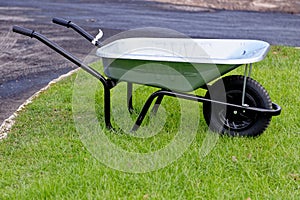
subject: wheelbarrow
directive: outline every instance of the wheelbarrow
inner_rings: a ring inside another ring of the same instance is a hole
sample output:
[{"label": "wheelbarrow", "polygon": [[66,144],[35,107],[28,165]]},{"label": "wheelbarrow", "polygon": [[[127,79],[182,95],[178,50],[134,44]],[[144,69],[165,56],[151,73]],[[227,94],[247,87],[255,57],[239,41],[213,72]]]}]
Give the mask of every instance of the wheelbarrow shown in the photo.
[{"label": "wheelbarrow", "polygon": [[[104,116],[106,128],[112,130],[111,117],[111,103],[110,90],[120,82],[127,82],[127,105],[129,112],[133,113],[132,97],[133,83],[158,88],[156,92],[152,93],[146,101],[131,130],[135,131],[140,127],[154,100],[155,102],[152,112],[156,112],[165,96],[174,97],[203,103],[203,113],[205,121],[212,131],[233,136],[257,136],[263,133],[268,126],[272,117],[280,114],[281,110],[280,106],[272,102],[266,90],[256,81],[250,77],[253,63],[263,60],[269,51],[270,45],[266,42],[257,40],[217,39],[192,39],[192,46],[187,38],[131,38],[119,39],[105,45],[101,44],[99,40],[102,35],[101,30],[96,38],[71,21],[59,18],[53,18],[53,22],[76,31],[94,45],[99,47],[96,53],[102,60],[104,68],[104,76],[38,32],[18,26],[13,27],[14,32],[37,39],[99,80],[104,88]],[[222,76],[243,65],[246,67],[243,75]],[[199,46],[204,52],[203,56],[198,56],[193,53],[193,45]],[[204,97],[190,93],[200,88],[207,90]],[[181,55],[172,51],[173,47],[179,48]],[[134,51],[131,49],[139,49]],[[168,49],[163,51],[160,49]]]}]

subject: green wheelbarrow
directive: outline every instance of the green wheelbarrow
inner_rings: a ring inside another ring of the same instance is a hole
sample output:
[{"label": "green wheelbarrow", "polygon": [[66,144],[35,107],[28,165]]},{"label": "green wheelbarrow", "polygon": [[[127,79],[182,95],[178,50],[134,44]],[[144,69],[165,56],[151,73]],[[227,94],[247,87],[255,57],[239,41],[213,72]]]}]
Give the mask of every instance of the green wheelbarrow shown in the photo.
[{"label": "green wheelbarrow", "polygon": [[[233,136],[257,136],[263,133],[268,126],[272,117],[280,114],[281,110],[280,106],[272,102],[266,90],[256,81],[250,78],[253,63],[263,60],[269,51],[269,44],[263,41],[255,40],[219,39],[160,38],[129,38],[116,40],[103,46],[99,41],[102,35],[101,30],[95,38],[76,24],[65,19],[53,18],[54,23],[73,29],[98,48],[96,54],[102,58],[105,77],[56,44],[37,32],[18,26],[13,26],[13,31],[30,37],[34,37],[96,78],[101,82],[104,88],[104,115],[106,127],[112,130],[111,119],[111,103],[110,90],[120,82],[127,82],[127,105],[129,112],[133,113],[132,96],[133,84],[139,84],[159,88],[156,92],[152,93],[146,101],[131,130],[135,131],[140,127],[154,100],[155,102],[152,112],[156,112],[165,96],[180,98],[203,103],[203,113],[206,123],[212,131]],[[222,76],[242,65],[246,66],[244,75]],[[207,89],[206,96],[199,96],[190,93],[200,88]]]}]

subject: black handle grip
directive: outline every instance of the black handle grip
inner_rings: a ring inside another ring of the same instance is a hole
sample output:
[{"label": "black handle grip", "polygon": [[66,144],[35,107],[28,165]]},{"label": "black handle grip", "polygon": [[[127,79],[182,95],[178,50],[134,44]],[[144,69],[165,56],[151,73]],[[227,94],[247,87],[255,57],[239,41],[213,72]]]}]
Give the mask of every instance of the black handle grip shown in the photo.
[{"label": "black handle grip", "polygon": [[[94,37],[82,28],[76,24],[71,21],[68,21],[64,19],[60,18],[53,18],[52,21],[54,23],[64,26],[68,28],[70,28],[74,30],[85,38],[89,41],[92,42],[94,39]],[[93,43],[95,46],[100,46],[100,43],[96,41],[95,44]]]},{"label": "black handle grip", "polygon": [[35,30],[32,30],[18,26],[13,26],[13,30],[12,28],[13,32],[14,32],[24,35],[31,37],[33,37],[34,31]]},{"label": "black handle grip", "polygon": [[54,18],[53,17],[52,22],[66,27],[68,28],[71,26],[69,24],[72,22],[61,18]]}]

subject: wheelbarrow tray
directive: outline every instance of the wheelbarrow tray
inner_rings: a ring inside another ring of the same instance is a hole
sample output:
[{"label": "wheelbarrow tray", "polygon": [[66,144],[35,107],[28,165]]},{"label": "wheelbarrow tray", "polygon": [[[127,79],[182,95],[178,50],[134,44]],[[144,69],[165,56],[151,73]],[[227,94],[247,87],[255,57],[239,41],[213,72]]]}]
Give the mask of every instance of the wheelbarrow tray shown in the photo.
[{"label": "wheelbarrow tray", "polygon": [[114,41],[98,49],[96,55],[102,58],[104,68],[104,73],[109,77],[116,80],[129,82],[185,92],[192,91],[201,87],[207,83],[225,74],[243,64],[247,64],[257,62],[263,60],[269,51],[269,44],[263,41],[254,40],[220,39],[198,39],[176,38],[128,38]]}]

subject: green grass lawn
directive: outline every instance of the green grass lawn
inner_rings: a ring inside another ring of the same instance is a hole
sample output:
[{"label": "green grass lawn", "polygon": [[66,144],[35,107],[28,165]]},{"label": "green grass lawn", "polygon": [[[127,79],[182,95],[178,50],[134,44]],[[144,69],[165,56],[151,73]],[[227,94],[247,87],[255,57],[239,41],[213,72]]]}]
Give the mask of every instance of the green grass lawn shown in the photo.
[{"label": "green grass lawn", "polygon": [[[17,117],[16,123],[6,139],[0,142],[0,199],[248,199],[299,199],[300,195],[300,88],[299,84],[300,70],[300,53],[297,49],[285,47],[272,47],[266,59],[254,65],[252,77],[263,85],[269,93],[273,101],[282,106],[282,115],[273,118],[269,127],[259,138],[244,138],[218,137],[214,135],[207,135],[207,127],[202,115],[202,105],[191,102],[190,111],[192,116],[187,116],[182,122],[194,123],[194,114],[198,115],[195,132],[195,137],[182,155],[166,166],[158,166],[159,169],[144,173],[131,173],[113,169],[119,166],[110,166],[100,161],[105,155],[101,146],[94,146],[90,149],[84,142],[85,135],[77,130],[73,119],[74,99],[73,93],[76,76],[74,75],[54,85],[48,90],[44,92]],[[183,102],[167,97],[163,102],[163,108],[156,121],[154,117],[145,121],[147,131],[141,130],[137,133],[145,136],[141,138],[128,134],[104,131],[106,138],[119,147],[129,152],[137,152],[141,155],[161,149],[171,141],[175,139],[179,129],[178,122],[181,112],[178,105]],[[127,122],[131,122],[137,115],[124,119],[115,117],[124,113],[124,101],[114,101],[120,99],[125,100],[125,94],[119,91],[113,93],[114,124],[128,129]],[[143,102],[153,89],[147,88],[140,88],[134,93],[141,99],[134,99],[134,106],[140,111]],[[98,102],[95,108],[100,123],[103,127],[102,108],[102,93],[100,85],[95,96]],[[204,156],[203,145],[206,140],[213,139],[217,137],[216,143],[208,154]],[[160,131],[157,135],[144,135],[156,130],[154,124],[171,118]],[[130,170],[135,168],[135,161],[126,160]],[[238,69],[234,73],[242,74],[242,69]],[[100,153],[94,154],[98,147]],[[196,93],[204,93],[200,90]],[[116,158],[122,159],[121,155]]]}]

